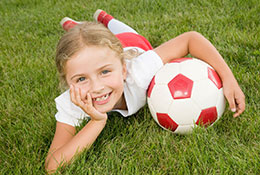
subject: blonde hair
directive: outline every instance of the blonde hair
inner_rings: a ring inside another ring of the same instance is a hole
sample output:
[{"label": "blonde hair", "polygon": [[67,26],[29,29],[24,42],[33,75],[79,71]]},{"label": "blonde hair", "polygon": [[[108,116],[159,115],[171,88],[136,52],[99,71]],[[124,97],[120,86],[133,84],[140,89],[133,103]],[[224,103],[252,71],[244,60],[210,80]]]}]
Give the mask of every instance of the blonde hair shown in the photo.
[{"label": "blonde hair", "polygon": [[131,51],[124,53],[123,48],[121,43],[116,36],[103,25],[103,24],[95,22],[84,22],[75,26],[62,36],[58,43],[56,51],[56,64],[60,77],[61,83],[61,87],[66,86],[67,85],[66,80],[66,76],[65,67],[68,60],[82,49],[87,46],[95,46],[108,47],[114,51],[118,56],[121,60],[123,64],[125,58],[129,58],[137,56],[138,54],[137,52]]}]

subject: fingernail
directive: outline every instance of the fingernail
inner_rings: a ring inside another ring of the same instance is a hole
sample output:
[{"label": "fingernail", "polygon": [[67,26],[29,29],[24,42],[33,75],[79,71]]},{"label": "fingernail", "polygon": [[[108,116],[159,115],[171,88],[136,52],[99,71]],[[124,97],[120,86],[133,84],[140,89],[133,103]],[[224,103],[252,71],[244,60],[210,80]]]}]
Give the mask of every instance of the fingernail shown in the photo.
[{"label": "fingernail", "polygon": [[236,108],[232,108],[231,110],[232,112],[236,112]]}]

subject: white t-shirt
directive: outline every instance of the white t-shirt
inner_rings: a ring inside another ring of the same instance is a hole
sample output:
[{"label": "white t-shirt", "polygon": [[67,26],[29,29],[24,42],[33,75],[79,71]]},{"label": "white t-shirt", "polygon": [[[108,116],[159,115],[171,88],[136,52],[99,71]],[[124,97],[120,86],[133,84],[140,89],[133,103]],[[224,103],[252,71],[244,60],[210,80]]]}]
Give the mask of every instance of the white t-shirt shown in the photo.
[{"label": "white t-shirt", "polygon": [[[129,116],[135,113],[146,104],[146,97],[147,89],[152,79],[155,74],[163,65],[161,58],[152,50],[150,50],[137,57],[126,61],[127,73],[127,77],[124,86],[124,95],[126,102],[127,110],[112,110],[118,112],[125,117]],[[56,107],[58,111],[55,116],[56,120],[60,122],[68,124],[72,126],[76,126],[80,125],[83,119],[88,116],[82,109],[71,102],[70,98],[69,89],[55,99]]]}]

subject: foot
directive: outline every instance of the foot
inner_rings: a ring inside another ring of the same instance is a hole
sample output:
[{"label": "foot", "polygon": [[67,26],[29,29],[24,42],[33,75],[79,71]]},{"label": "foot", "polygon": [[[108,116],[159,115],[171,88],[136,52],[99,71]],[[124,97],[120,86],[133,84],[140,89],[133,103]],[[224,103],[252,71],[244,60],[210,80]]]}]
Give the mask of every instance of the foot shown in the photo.
[{"label": "foot", "polygon": [[103,23],[106,27],[108,23],[112,18],[113,20],[113,17],[112,16],[108,14],[104,11],[100,9],[99,9],[94,13],[93,17],[95,21]]},{"label": "foot", "polygon": [[98,19],[99,15],[101,12],[104,13],[104,11],[100,9],[97,9],[93,16],[94,20],[98,22]]},{"label": "foot", "polygon": [[82,23],[77,21],[76,21],[68,17],[64,17],[60,22],[60,24],[65,31],[67,31],[72,28],[76,25]]}]

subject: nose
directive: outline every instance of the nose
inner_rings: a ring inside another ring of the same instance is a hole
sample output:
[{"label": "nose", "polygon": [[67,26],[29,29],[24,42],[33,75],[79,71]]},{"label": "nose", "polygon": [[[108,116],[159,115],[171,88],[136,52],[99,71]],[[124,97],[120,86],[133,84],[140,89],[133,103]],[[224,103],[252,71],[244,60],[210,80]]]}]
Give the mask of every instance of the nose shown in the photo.
[{"label": "nose", "polygon": [[104,84],[102,83],[103,82],[98,79],[94,79],[93,81],[92,79],[91,85],[91,89],[92,93],[101,93],[104,89]]}]

